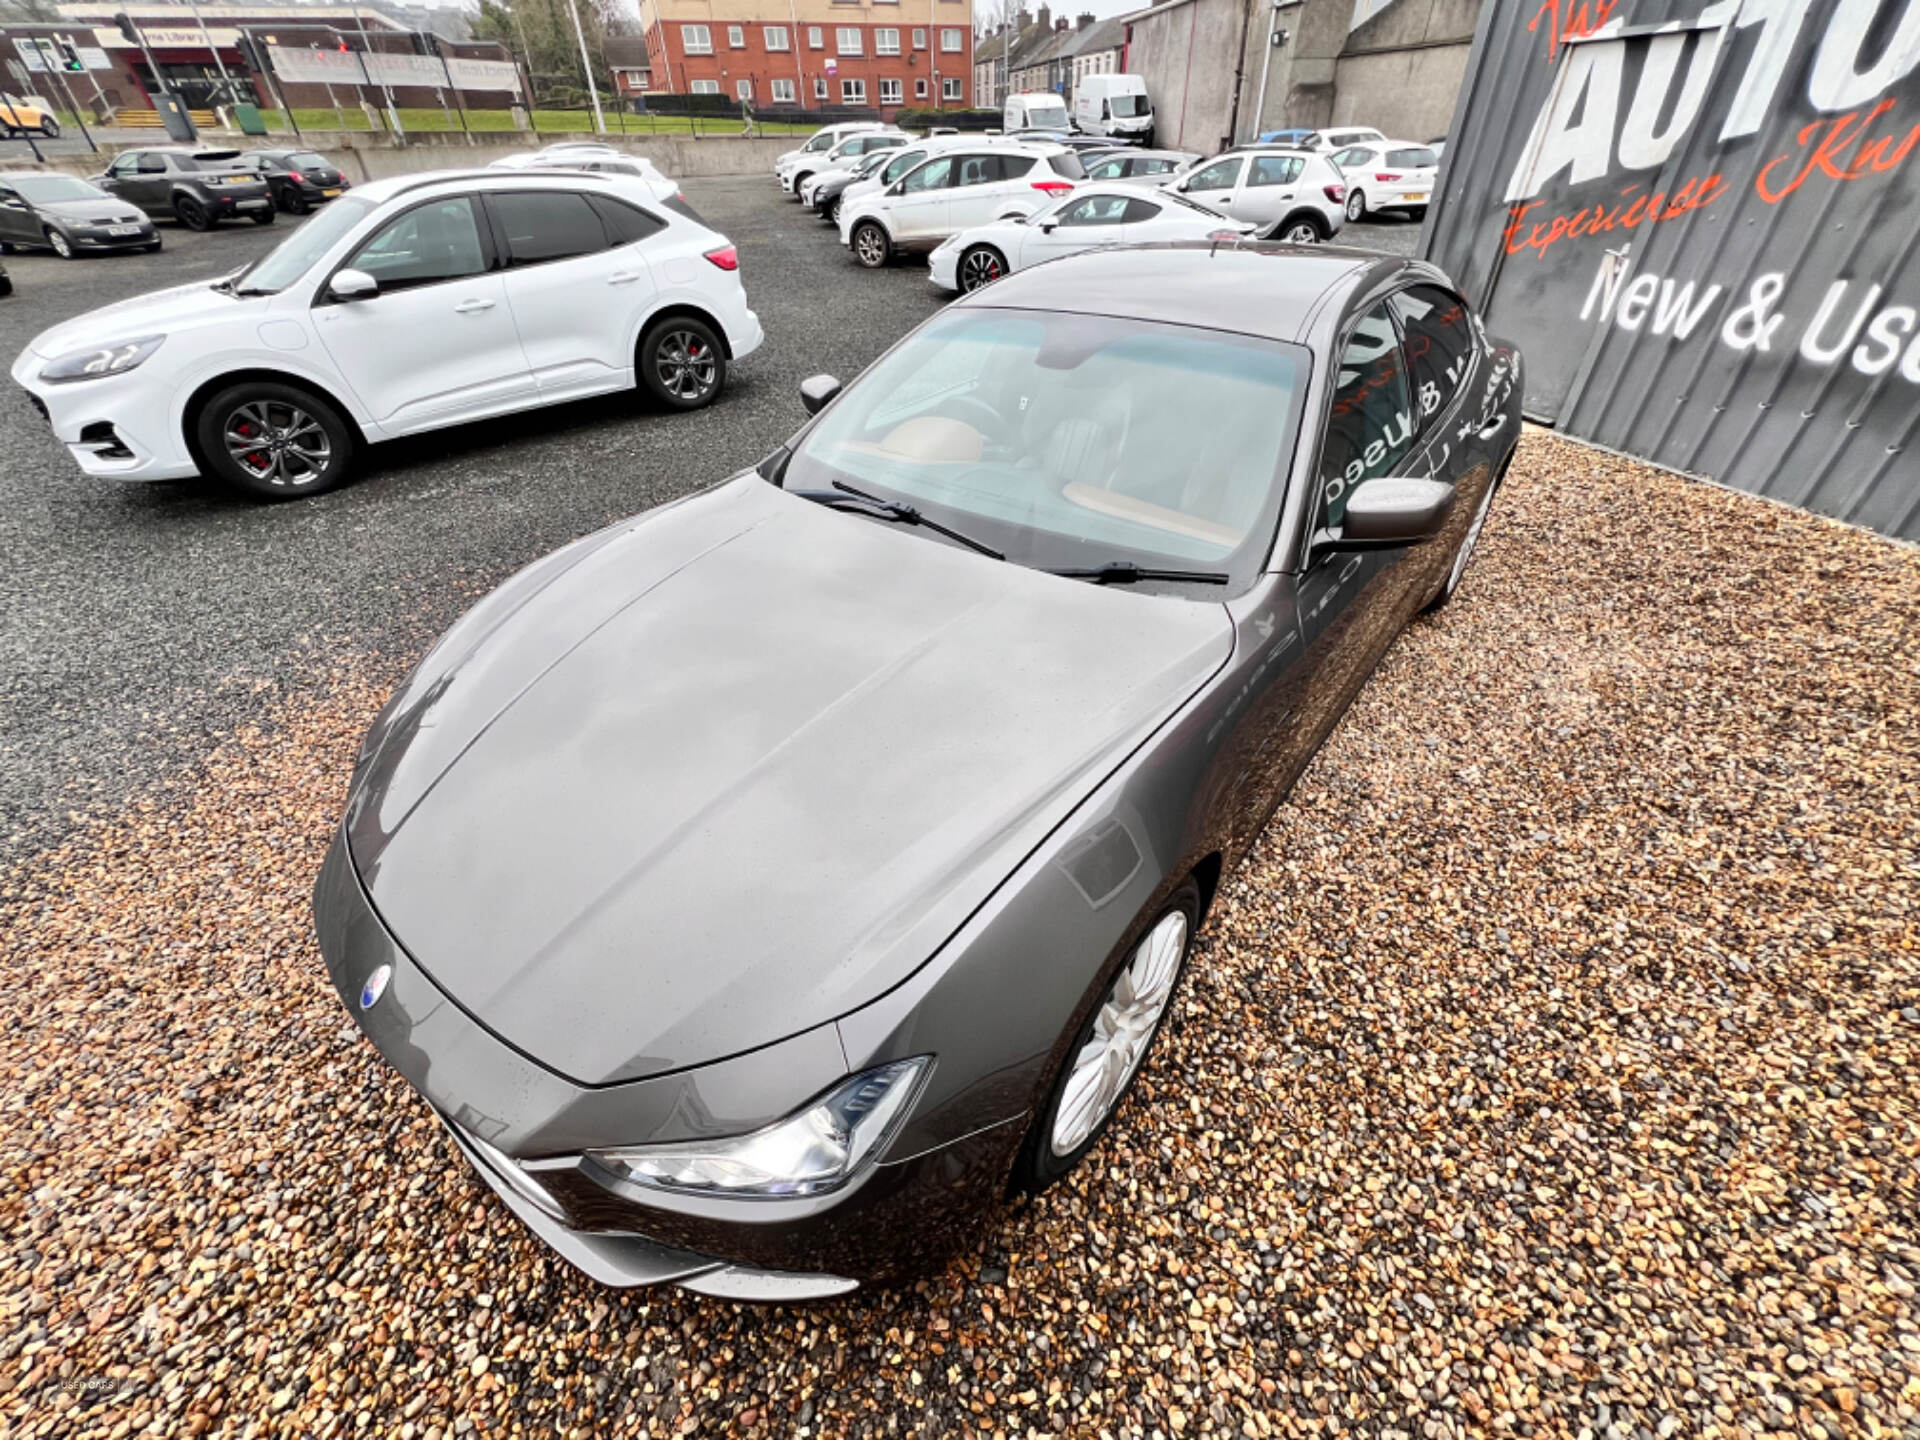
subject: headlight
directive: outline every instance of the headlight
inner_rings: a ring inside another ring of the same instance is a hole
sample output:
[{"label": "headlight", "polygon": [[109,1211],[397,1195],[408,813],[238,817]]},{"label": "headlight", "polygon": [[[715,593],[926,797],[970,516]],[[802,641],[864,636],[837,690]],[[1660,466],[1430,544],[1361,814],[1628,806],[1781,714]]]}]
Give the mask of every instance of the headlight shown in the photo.
[{"label": "headlight", "polygon": [[68,353],[52,360],[40,373],[39,379],[54,383],[80,381],[124,373],[142,364],[163,342],[165,336],[151,336],[114,343],[107,346]]},{"label": "headlight", "polygon": [[588,1156],[620,1178],[643,1186],[690,1194],[777,1197],[807,1196],[827,1192],[846,1182],[866,1157],[874,1153],[902,1116],[931,1057],[918,1057],[878,1067],[848,1080],[795,1116],[752,1134],[727,1139],[588,1151]]}]

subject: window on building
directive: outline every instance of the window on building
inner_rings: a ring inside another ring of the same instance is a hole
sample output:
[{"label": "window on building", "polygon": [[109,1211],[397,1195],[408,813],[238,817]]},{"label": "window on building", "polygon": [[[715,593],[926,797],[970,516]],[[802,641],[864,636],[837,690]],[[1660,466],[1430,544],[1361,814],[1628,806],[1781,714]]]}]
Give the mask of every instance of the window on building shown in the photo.
[{"label": "window on building", "polygon": [[745,38],[744,25],[729,25],[728,30],[728,39],[730,48],[739,49],[745,49]]},{"label": "window on building", "polygon": [[810,49],[819,50],[823,48],[823,28],[819,26],[809,26],[808,31],[808,42]]},{"label": "window on building", "polygon": [[924,100],[928,95],[928,81],[923,77],[917,77],[915,81],[915,98]]},{"label": "window on building", "polygon": [[912,48],[917,51],[925,51],[928,47],[928,33],[925,27],[912,29]]},{"label": "window on building", "polygon": [[696,79],[691,82],[690,93],[695,94],[720,94],[719,82],[715,80],[704,80]]},{"label": "window on building", "polygon": [[681,28],[683,53],[690,55],[710,55],[712,51],[712,42],[709,27],[703,24],[683,24]]},{"label": "window on building", "polygon": [[963,51],[963,31],[959,28],[944,28],[941,32],[941,48],[943,52],[956,53]]},{"label": "window on building", "polygon": [[879,83],[879,96],[881,105],[896,105],[903,103],[903,82],[896,78],[882,78]]},{"label": "window on building", "polygon": [[736,98],[744,101],[753,99],[753,81],[749,78],[736,80]]},{"label": "window on building", "polygon": [[841,100],[843,104],[857,105],[866,103],[866,88],[864,80],[856,79],[846,79],[841,82]]},{"label": "window on building", "polygon": [[773,79],[771,83],[771,97],[774,103],[794,103],[796,99],[795,82],[790,79]]},{"label": "window on building", "polygon": [[899,29],[889,27],[881,27],[875,29],[875,54],[879,56],[896,56],[900,54]]},{"label": "window on building", "polygon": [[961,80],[957,78],[942,78],[942,98],[946,101],[960,101],[963,97],[963,89]]},{"label": "window on building", "polygon": [[816,100],[824,101],[828,98],[829,92],[827,81],[823,78],[816,77],[813,84],[813,93]]},{"label": "window on building", "polygon": [[842,56],[859,56],[863,53],[862,42],[862,33],[859,27],[837,27],[836,34],[837,53]]},{"label": "window on building", "polygon": [[789,50],[788,30],[785,26],[763,26],[764,47],[771,52],[784,52]]}]

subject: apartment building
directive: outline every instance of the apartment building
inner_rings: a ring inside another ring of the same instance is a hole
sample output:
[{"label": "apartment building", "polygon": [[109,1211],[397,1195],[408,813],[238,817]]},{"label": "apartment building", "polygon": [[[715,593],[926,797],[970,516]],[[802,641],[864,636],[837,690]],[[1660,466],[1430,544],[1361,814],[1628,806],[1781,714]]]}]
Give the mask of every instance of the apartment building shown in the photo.
[{"label": "apartment building", "polygon": [[640,10],[650,58],[650,83],[657,92],[723,95],[758,109],[861,106],[889,114],[902,108],[963,109],[973,104],[972,0],[642,0]]}]

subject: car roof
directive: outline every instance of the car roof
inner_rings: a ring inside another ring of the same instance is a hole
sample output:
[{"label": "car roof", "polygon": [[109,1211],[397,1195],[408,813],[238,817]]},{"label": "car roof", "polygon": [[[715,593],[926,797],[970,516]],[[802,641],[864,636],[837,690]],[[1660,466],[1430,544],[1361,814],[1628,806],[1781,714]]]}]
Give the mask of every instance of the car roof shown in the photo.
[{"label": "car roof", "polygon": [[602,187],[618,193],[638,193],[634,187],[644,184],[641,177],[617,172],[595,172],[570,168],[544,167],[502,169],[476,167],[428,172],[381,178],[354,186],[352,196],[377,205],[403,194],[429,190],[443,185],[490,189],[518,189],[546,185],[573,189]]},{"label": "car roof", "polygon": [[1067,260],[1020,270],[953,303],[958,306],[1079,312],[1154,322],[1183,324],[1291,342],[1298,342],[1310,318],[1330,292],[1348,290],[1370,270],[1404,264],[1366,252],[1330,246],[1301,247],[1261,243],[1216,244],[1194,241],[1084,252]]}]

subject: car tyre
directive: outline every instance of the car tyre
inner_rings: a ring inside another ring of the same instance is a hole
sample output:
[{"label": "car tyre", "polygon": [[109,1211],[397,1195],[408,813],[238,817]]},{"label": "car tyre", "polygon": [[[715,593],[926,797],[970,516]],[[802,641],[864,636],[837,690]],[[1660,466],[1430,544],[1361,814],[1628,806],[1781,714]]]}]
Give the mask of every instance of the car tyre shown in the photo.
[{"label": "car tyre", "polygon": [[1349,193],[1346,204],[1347,219],[1352,223],[1363,223],[1369,215],[1363,191],[1356,189]]},{"label": "car tyre", "polygon": [[71,260],[77,258],[77,253],[73,245],[63,232],[49,225],[44,231],[48,246],[60,259]]},{"label": "car tyre", "polygon": [[293,215],[306,215],[313,208],[302,191],[297,186],[287,186],[282,188],[280,208]]},{"label": "car tyre", "polygon": [[270,207],[264,210],[254,212],[250,217],[253,223],[259,226],[265,226],[275,223],[276,217],[276,211]]},{"label": "car tyre", "polygon": [[890,240],[884,228],[875,221],[861,221],[854,229],[849,240],[855,258],[863,267],[871,269],[883,268],[890,261],[892,248]]},{"label": "car tyre", "polygon": [[837,196],[830,201],[825,213],[825,217],[829,223],[837,227],[840,216],[842,203],[841,198]]},{"label": "car tyre", "polygon": [[812,172],[805,172],[794,176],[791,198],[796,201],[804,201],[802,190],[805,183],[811,176]]},{"label": "car tyre", "polygon": [[727,365],[724,346],[710,325],[689,316],[671,316],[654,324],[642,339],[638,351],[638,371],[647,390],[668,409],[685,411],[704,407],[716,399],[725,385]]},{"label": "car tyre", "polygon": [[331,489],[347,477],[357,444],[354,429],[329,402],[298,385],[258,380],[243,382],[216,393],[200,410],[193,431],[204,466],[225,483],[255,498],[277,500],[306,497]]},{"label": "car tyre", "polygon": [[1447,578],[1441,589],[1423,609],[1423,613],[1431,614],[1440,610],[1458,593],[1504,475],[1502,471],[1487,488],[1451,564]]},{"label": "car tyre", "polygon": [[209,231],[215,222],[207,207],[192,196],[183,196],[176,200],[173,207],[175,217],[184,227],[197,232]]},{"label": "car tyre", "polygon": [[1162,1028],[1185,969],[1200,911],[1199,887],[1190,877],[1159,907],[1103,981],[1099,1001],[1081,1023],[1039,1110],[1014,1173],[1015,1187],[1036,1194],[1065,1177],[1099,1141],[1130,1092]]},{"label": "car tyre", "polygon": [[961,294],[969,294],[1003,277],[1008,272],[1005,257],[993,246],[982,244],[971,247],[962,254],[956,268],[956,276]]},{"label": "car tyre", "polygon": [[1266,233],[1264,238],[1292,244],[1317,244],[1327,240],[1329,231],[1316,216],[1301,214],[1288,217],[1274,224]]},{"label": "car tyre", "polygon": [[61,127],[53,117],[49,116],[44,119],[39,131],[44,137],[49,139],[58,138],[61,132]]}]

